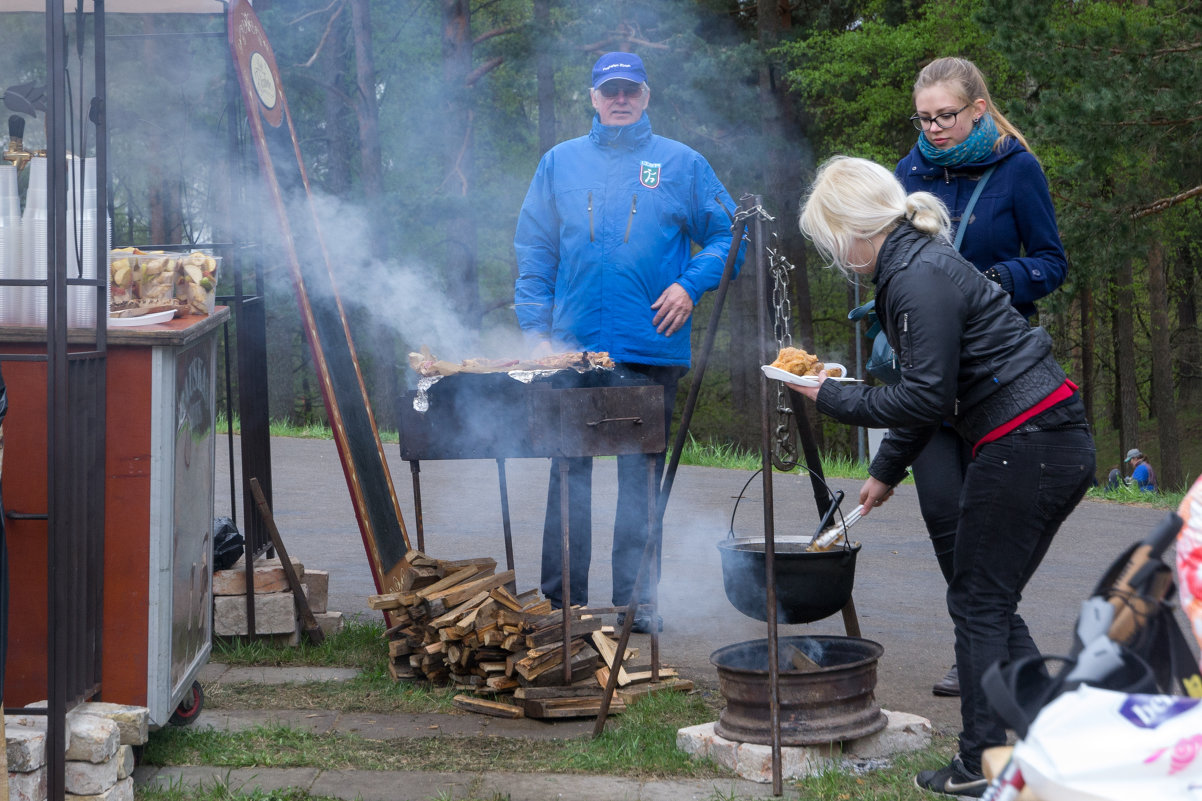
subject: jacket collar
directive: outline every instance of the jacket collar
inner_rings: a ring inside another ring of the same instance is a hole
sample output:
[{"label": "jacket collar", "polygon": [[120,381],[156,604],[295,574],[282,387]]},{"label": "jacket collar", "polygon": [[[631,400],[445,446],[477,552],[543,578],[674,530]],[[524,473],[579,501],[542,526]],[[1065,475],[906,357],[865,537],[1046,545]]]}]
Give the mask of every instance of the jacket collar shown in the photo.
[{"label": "jacket collar", "polygon": [[1016,140],[1011,137],[1000,151],[993,151],[981,160],[946,168],[928,161],[922,154],[917,144],[912,149],[910,154],[916,161],[917,168],[912,174],[923,176],[942,176],[947,172],[957,173],[963,171],[973,173],[979,173],[991,166],[997,164],[1018,152],[1025,152],[1025,148]]},{"label": "jacket collar", "polygon": [[893,275],[906,267],[917,251],[930,242],[932,238],[917,229],[907,220],[903,219],[895,230],[890,233],[882,244],[878,257],[875,271],[872,279],[879,292]]},{"label": "jacket collar", "polygon": [[634,150],[647,142],[652,136],[651,123],[645,111],[639,120],[629,125],[623,126],[609,126],[601,124],[599,116],[595,112],[589,137],[594,143],[604,147],[618,148],[628,150]]}]

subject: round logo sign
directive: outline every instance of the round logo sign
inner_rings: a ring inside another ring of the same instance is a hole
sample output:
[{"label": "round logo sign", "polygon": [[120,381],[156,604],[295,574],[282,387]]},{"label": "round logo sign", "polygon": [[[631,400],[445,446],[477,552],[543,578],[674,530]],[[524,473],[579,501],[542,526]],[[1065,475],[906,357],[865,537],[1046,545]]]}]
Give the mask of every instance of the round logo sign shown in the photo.
[{"label": "round logo sign", "polygon": [[277,97],[276,84],[269,65],[265,57],[258,52],[253,52],[250,58],[250,70],[255,90],[260,100],[266,108],[271,109],[276,105]]}]

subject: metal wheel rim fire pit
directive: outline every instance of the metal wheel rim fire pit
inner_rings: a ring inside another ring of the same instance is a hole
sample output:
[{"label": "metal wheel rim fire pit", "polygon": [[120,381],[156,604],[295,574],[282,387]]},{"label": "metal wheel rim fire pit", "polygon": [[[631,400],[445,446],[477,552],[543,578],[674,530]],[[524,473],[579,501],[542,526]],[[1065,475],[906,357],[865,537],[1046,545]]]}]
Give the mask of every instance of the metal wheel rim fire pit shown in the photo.
[{"label": "metal wheel rim fire pit", "polygon": [[[884,650],[880,643],[860,638],[832,636],[792,636],[778,639],[781,745],[814,745],[861,738],[882,730],[888,723],[874,696],[877,662]],[[730,645],[714,651],[710,658],[718,672],[721,692],[727,703],[715,728],[717,734],[732,741],[761,744],[772,744],[768,666],[769,640],[761,639]],[[820,665],[819,669],[806,671],[795,669],[791,660],[792,648],[797,648]]]}]

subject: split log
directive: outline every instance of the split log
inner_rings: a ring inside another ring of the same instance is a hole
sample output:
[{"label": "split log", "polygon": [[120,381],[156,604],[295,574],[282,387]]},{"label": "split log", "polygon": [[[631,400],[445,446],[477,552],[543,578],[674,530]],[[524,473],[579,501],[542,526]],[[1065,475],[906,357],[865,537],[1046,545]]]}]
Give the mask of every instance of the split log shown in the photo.
[{"label": "split log", "polygon": [[523,717],[523,709],[515,705],[501,702],[491,701],[472,696],[459,694],[453,697],[453,705],[457,708],[492,716],[514,719]]}]

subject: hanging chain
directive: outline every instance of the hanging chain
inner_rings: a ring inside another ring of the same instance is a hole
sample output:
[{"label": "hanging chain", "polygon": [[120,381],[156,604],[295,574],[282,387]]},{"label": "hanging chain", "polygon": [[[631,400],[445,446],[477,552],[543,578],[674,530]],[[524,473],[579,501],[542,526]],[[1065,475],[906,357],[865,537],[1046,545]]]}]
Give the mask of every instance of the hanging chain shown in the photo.
[{"label": "hanging chain", "polygon": [[[781,252],[778,233],[772,232],[771,237],[772,245],[765,248],[772,282],[771,300],[774,314],[773,332],[779,350],[792,345],[791,323],[792,309],[789,294],[789,274],[796,268]],[[798,465],[799,457],[795,433],[796,425],[783,382],[773,382],[776,386],[776,410],[773,461],[778,470],[789,471]]]}]

